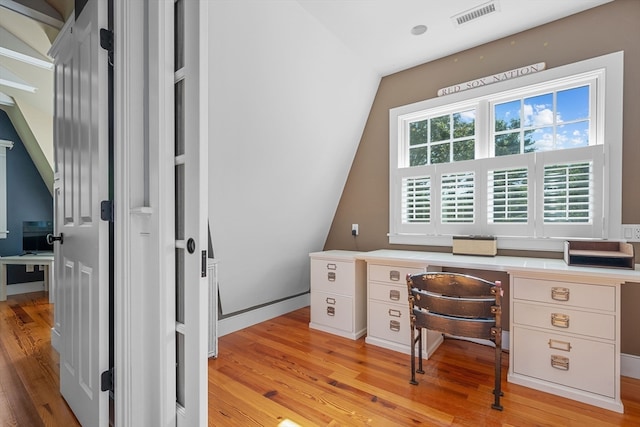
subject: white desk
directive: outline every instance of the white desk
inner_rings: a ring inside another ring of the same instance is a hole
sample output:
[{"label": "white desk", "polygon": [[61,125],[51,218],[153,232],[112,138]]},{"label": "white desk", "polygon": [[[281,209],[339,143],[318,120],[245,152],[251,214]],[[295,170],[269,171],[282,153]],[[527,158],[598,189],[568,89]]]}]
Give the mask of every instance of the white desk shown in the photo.
[{"label": "white desk", "polygon": [[45,290],[49,291],[49,302],[53,304],[54,292],[54,255],[51,253],[31,254],[12,256],[0,257],[0,301],[5,301],[7,298],[7,265],[39,265],[44,266],[44,278]]},{"label": "white desk", "polygon": [[[619,412],[623,412],[620,389],[620,286],[627,282],[640,282],[640,264],[634,270],[569,266],[562,259],[541,259],[499,256],[487,257],[393,250],[379,250],[355,255],[367,263],[367,343],[409,353],[406,275],[449,268],[488,270],[507,273],[509,280],[510,300],[509,366],[508,381]],[[424,344],[427,357],[436,350],[442,339],[440,334],[427,334]]]}]

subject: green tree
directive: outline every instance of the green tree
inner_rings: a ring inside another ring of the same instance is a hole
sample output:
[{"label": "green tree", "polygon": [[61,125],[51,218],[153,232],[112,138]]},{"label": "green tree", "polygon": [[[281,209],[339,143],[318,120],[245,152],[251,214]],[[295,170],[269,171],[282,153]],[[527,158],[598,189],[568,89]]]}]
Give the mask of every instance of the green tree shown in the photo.
[{"label": "green tree", "polygon": [[[520,148],[520,144],[521,134],[520,130],[515,131],[498,135],[495,136],[495,157],[521,153]],[[520,127],[520,118],[513,118],[508,123],[504,120],[495,120],[495,131],[498,132],[510,129],[519,129]],[[524,153],[527,153],[536,151],[534,144],[533,132],[524,132]]]}]

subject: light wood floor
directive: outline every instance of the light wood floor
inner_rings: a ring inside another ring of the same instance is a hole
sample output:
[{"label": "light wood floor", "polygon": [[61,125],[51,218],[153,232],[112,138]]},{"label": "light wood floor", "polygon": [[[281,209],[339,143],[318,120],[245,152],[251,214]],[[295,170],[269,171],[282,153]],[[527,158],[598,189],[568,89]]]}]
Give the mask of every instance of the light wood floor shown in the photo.
[{"label": "light wood floor", "polygon": [[4,302],[0,302],[0,426],[38,427],[43,426],[80,426],[59,392],[59,361],[58,354],[50,345],[50,330],[53,325],[53,305],[48,303],[48,294],[37,292],[11,296]]},{"label": "light wood floor", "polygon": [[308,329],[309,311],[308,307],[220,338],[218,359],[209,361],[209,426],[276,426],[287,420],[302,426],[418,426],[640,426],[640,381],[622,377],[622,396],[626,411],[623,415],[506,382],[508,352],[503,357],[503,412],[491,409],[493,382],[493,348],[458,340],[446,340],[425,365],[425,375],[418,375],[419,386],[409,385],[410,369],[409,356],[367,344],[361,339],[354,341]]},{"label": "light wood floor", "polygon": [[[308,329],[309,309],[305,308],[220,338],[218,359],[209,359],[209,426],[216,426],[431,426],[640,426],[640,381],[622,377],[622,395],[626,414],[619,414],[508,383],[503,380],[503,413],[490,409],[494,353],[489,347],[448,339],[425,365],[426,374],[418,376],[420,385],[409,385],[409,356],[366,344],[363,339],[354,341]],[[9,301],[0,303],[0,426],[78,426],[77,422],[58,392],[58,355],[50,346],[49,333],[53,318],[52,306],[48,304],[43,292],[8,297]],[[505,379],[508,357],[505,352],[503,372]]]}]

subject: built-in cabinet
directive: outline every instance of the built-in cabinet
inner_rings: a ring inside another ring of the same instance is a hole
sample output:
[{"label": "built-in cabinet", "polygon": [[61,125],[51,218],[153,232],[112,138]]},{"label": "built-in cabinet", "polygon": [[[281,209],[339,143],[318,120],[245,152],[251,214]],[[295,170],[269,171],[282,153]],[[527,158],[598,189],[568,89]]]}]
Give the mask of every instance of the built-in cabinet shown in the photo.
[{"label": "built-in cabinet", "polygon": [[[379,250],[370,252],[327,251],[311,254],[311,327],[354,339],[366,334],[366,343],[409,354],[411,341],[406,280],[407,274],[455,268],[506,272],[510,279],[510,301],[502,301],[510,305],[509,364],[508,381],[619,412],[623,412],[620,389],[620,288],[624,282],[640,282],[640,270],[636,269],[618,269],[569,266],[563,260],[510,257],[478,257],[426,252]],[[424,331],[424,357],[428,358],[442,342],[442,334],[432,331]]]},{"label": "built-in cabinet", "polygon": [[[426,267],[406,262],[389,260],[378,262],[367,262],[368,314],[366,343],[376,345],[405,353],[410,355],[410,323],[408,305],[408,291],[406,279],[408,274],[415,274],[427,271]],[[443,339],[441,333],[423,330],[423,354],[426,359],[435,351]]]},{"label": "built-in cabinet", "polygon": [[542,273],[512,272],[511,277],[511,347],[509,381],[561,395],[621,412],[620,389],[620,282],[615,280],[602,280],[577,274],[570,277]]},{"label": "built-in cabinet", "polygon": [[310,327],[344,337],[352,339],[358,339],[366,333],[366,266],[364,261],[355,259],[359,252],[345,251],[324,251],[310,254],[310,265],[311,275],[310,279],[311,315]]}]

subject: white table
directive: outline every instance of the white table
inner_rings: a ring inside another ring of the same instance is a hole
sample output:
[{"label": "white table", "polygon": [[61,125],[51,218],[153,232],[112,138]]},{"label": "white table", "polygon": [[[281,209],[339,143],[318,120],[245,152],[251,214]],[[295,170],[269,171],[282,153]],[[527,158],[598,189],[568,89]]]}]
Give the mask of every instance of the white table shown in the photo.
[{"label": "white table", "polygon": [[0,257],[0,301],[5,301],[7,298],[7,265],[37,265],[44,266],[44,280],[45,290],[49,292],[49,302],[53,304],[54,292],[54,255],[51,251],[47,253],[31,254],[12,256]]},{"label": "white table", "polygon": [[[629,282],[640,283],[640,264],[633,269],[623,269],[570,266],[561,259],[549,259],[499,256],[491,257],[456,255],[449,253],[391,250],[379,250],[357,254],[355,258],[367,262],[367,343],[406,353],[410,352],[408,329],[406,275],[430,271],[434,272],[455,269],[481,270],[507,273],[509,283],[503,283],[510,295],[509,366],[508,381],[622,413],[623,407],[620,392],[620,369],[621,285]],[[427,357],[436,350],[442,339],[441,334],[427,335],[425,353]]]}]

